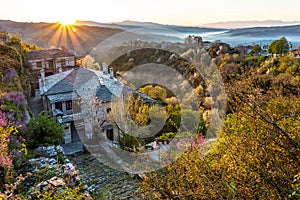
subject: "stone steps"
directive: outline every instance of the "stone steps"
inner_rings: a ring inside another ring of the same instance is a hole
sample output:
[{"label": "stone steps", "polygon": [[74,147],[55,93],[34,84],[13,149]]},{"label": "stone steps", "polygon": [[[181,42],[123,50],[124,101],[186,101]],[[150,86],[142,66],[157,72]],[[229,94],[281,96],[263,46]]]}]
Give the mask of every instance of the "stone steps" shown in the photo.
[{"label": "stone steps", "polygon": [[69,155],[68,158],[76,165],[80,172],[82,176],[82,180],[85,187],[94,198],[95,199],[141,199],[138,195],[138,180],[131,175],[124,172],[118,171],[107,166],[102,163],[97,159],[88,153],[76,153],[78,154]]}]

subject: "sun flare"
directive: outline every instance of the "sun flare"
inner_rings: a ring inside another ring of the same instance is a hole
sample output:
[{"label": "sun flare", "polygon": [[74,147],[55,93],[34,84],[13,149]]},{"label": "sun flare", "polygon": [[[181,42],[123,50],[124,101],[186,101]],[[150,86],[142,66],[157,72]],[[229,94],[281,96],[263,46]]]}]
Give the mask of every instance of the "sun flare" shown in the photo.
[{"label": "sun flare", "polygon": [[75,22],[75,20],[71,19],[65,19],[61,20],[58,22],[65,26],[73,25]]}]

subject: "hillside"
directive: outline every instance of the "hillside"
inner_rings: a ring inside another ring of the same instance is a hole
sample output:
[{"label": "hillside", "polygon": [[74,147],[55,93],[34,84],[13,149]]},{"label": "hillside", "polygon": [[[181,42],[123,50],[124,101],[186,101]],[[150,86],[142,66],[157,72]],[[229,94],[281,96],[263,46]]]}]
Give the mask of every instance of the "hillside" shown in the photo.
[{"label": "hillside", "polygon": [[102,41],[108,37],[117,33],[122,32],[121,29],[105,27],[93,26],[78,26],[76,25],[68,27],[69,26],[63,26],[58,23],[34,23],[16,22],[5,20],[0,20],[0,30],[4,30],[9,32],[13,34],[17,33],[21,35],[23,40],[29,43],[35,44],[42,48],[59,47],[63,46],[69,49],[74,50],[79,53],[86,53],[96,46]]},{"label": "hillside", "polygon": [[78,20],[74,23],[77,25],[82,25],[99,26],[115,28],[126,29],[126,30],[136,28],[152,28],[169,29],[180,32],[181,33],[199,33],[197,34],[204,32],[215,32],[224,31],[227,29],[221,28],[212,28],[202,27],[188,26],[168,25],[155,23],[149,22],[144,22],[130,21],[128,20],[120,22],[108,23],[102,23],[90,21],[82,21]]},{"label": "hillside", "polygon": [[33,23],[17,22],[6,20],[0,20],[0,30],[5,30],[13,34],[18,33],[21,35],[23,40],[29,43],[38,45],[43,48],[62,47],[62,46],[75,51],[80,54],[85,54],[89,52],[101,42],[108,37],[126,30],[137,30],[136,37],[140,39],[144,38],[148,41],[153,41],[158,42],[162,41],[173,42],[182,42],[184,38],[190,35],[200,35],[205,40],[211,41],[220,40],[234,46],[240,44],[246,44],[259,43],[263,45],[267,45],[273,40],[277,39],[284,36],[295,46],[300,43],[300,39],[299,35],[300,29],[300,25],[267,27],[242,28],[230,29],[183,26],[158,24],[149,22],[142,22],[128,21],[109,23],[102,23],[91,21],[76,21],[75,25],[69,26],[63,26],[58,23]]}]

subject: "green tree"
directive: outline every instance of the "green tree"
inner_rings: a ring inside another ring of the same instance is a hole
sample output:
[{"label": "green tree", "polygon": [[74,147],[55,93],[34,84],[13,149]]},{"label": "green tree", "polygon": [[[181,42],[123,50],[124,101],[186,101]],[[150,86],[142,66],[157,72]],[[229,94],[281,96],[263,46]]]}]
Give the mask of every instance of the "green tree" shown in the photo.
[{"label": "green tree", "polygon": [[31,148],[35,148],[42,145],[47,145],[45,146],[52,145],[57,145],[62,143],[63,130],[59,123],[57,122],[55,118],[51,117],[46,111],[44,111],[40,113],[36,119],[31,119],[29,123],[27,131],[29,139],[28,143]]},{"label": "green tree", "polygon": [[255,44],[254,46],[253,44],[252,50],[254,54],[258,55],[262,50],[261,46],[259,44]]},{"label": "green tree", "polygon": [[283,37],[278,40],[273,41],[269,46],[268,49],[268,53],[274,54],[278,54],[283,55],[287,53],[288,53],[289,49],[289,44],[286,38],[284,37]]},{"label": "green tree", "polygon": [[146,104],[140,96],[136,96],[135,94],[130,93],[124,98],[117,98],[115,102],[110,105],[112,105],[111,110],[109,114],[109,121],[118,129],[119,133],[118,142],[121,148],[125,150],[131,151],[135,151],[138,147],[142,146],[143,138],[147,138],[149,134],[149,127],[147,126],[149,121],[149,113],[150,105]]},{"label": "green tree", "polygon": [[140,92],[141,91],[151,97],[151,98],[158,99],[165,101],[165,100],[167,97],[167,93],[166,89],[162,87],[157,85],[158,86],[153,87],[152,85],[148,85],[142,88],[140,88]]}]

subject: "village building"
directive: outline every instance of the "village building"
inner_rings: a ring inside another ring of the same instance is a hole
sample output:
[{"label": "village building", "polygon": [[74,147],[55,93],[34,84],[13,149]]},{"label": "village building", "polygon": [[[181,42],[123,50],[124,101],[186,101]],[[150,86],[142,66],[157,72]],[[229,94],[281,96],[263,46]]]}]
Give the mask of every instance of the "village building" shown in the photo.
[{"label": "village building", "polygon": [[29,52],[28,55],[28,61],[32,68],[33,72],[33,86],[34,90],[39,88],[38,80],[40,77],[40,70],[44,70],[45,77],[46,76],[48,76],[64,71],[74,68],[76,64],[75,55],[66,50],[58,49],[48,49],[44,50],[34,50]]},{"label": "village building", "polygon": [[291,51],[291,52],[296,58],[300,58],[300,47],[296,49]]},{"label": "village building", "polygon": [[[44,69],[41,70],[41,78],[39,79],[40,91],[44,109],[51,111],[52,115],[56,117],[64,129],[64,143],[69,143],[79,141],[82,137],[85,138],[91,139],[100,135],[111,141],[116,142],[118,137],[118,131],[109,121],[108,116],[111,109],[111,102],[115,101],[118,96],[123,96],[124,93],[133,92],[141,96],[147,102],[154,102],[156,101],[139,91],[131,89],[130,87],[123,84],[119,79],[119,77],[114,77],[112,67],[108,73],[108,68],[104,66],[103,71],[91,70],[93,69],[79,68],[72,69],[46,77]],[[86,102],[90,100],[93,102]],[[97,130],[95,131],[95,126]]]}]

